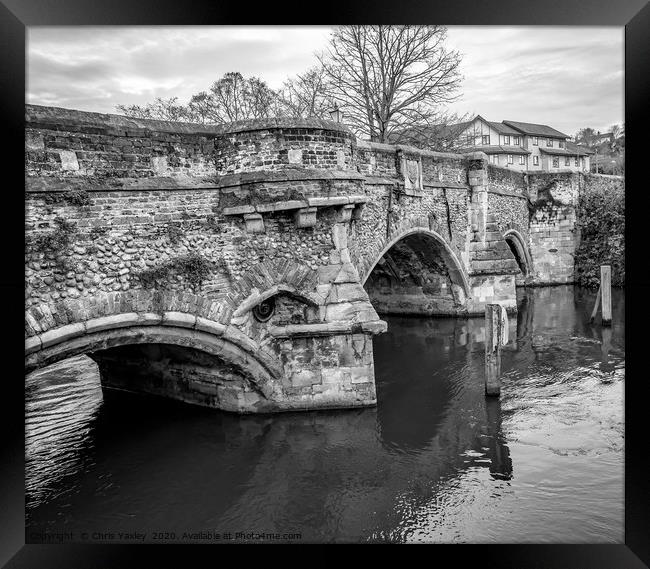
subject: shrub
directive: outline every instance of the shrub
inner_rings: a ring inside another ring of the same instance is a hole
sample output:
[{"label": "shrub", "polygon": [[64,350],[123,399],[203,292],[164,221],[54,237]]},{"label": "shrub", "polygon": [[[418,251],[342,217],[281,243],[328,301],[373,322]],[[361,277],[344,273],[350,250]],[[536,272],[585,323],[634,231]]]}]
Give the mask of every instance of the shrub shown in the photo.
[{"label": "shrub", "polygon": [[575,267],[576,283],[587,287],[596,288],[600,282],[600,265],[611,264],[613,286],[625,286],[625,208],[624,189],[611,185],[603,187],[593,187],[581,195],[578,204],[578,224],[581,234],[581,239],[575,255]]}]

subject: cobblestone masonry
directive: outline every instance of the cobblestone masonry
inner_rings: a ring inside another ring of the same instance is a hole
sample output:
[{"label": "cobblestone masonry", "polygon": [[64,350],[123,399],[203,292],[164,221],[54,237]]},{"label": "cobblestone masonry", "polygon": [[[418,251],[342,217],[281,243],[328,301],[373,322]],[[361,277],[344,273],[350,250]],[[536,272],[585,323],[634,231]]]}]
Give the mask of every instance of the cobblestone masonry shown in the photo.
[{"label": "cobblestone masonry", "polygon": [[357,141],[344,125],[316,119],[249,121],[219,127],[171,123],[28,105],[26,109],[26,366],[30,370],[76,353],[88,353],[99,362],[103,385],[144,391],[237,412],[254,412],[367,405],[376,403],[371,336],[385,330],[363,286],[364,282],[375,300],[388,279],[390,293],[405,306],[429,306],[423,313],[482,313],[487,302],[501,302],[514,309],[514,280],[519,268],[502,234],[516,225],[535,257],[533,227],[542,229],[544,220],[534,221],[529,232],[525,214],[528,190],[522,179],[488,168],[484,156],[452,155]]}]

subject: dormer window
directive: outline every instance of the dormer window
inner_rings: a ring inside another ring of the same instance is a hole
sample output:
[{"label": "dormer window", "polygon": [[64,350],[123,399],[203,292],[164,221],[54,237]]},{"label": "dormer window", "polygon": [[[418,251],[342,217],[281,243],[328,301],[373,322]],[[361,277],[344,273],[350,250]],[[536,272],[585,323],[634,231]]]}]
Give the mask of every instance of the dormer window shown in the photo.
[{"label": "dormer window", "polygon": [[513,140],[513,144],[516,145],[520,145],[520,137],[518,136],[514,136]]},{"label": "dormer window", "polygon": [[490,135],[482,135],[482,144],[485,145],[490,145]]},{"label": "dormer window", "polygon": [[539,142],[539,141],[538,137],[533,137],[533,144],[534,146],[538,146]]},{"label": "dormer window", "polygon": [[565,141],[561,140],[559,142],[559,146],[560,148],[564,148],[565,146]]},{"label": "dormer window", "polygon": [[553,147],[553,140],[551,138],[547,138],[547,144],[546,142],[547,147]]},{"label": "dormer window", "polygon": [[508,135],[503,135],[504,145],[510,145],[510,136]]}]

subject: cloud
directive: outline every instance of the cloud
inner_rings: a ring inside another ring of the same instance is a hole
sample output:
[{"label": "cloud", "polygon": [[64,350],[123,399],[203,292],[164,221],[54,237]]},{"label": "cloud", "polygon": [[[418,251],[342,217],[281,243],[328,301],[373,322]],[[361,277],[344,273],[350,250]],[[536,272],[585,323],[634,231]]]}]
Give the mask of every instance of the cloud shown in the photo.
[{"label": "cloud", "polygon": [[[315,53],[326,46],[330,29],[322,26],[288,26],[102,27],[28,27],[27,95],[29,102],[113,113],[117,104],[144,104],[156,97],[177,96],[183,103],[195,92],[208,89],[211,84],[228,71],[239,71],[246,76],[258,76],[277,89],[287,77],[300,73],[316,63]],[[586,125],[602,130],[623,120],[623,28],[526,26],[522,27],[454,26],[448,28],[447,47],[464,53],[460,72],[464,75],[461,98],[451,109],[461,113],[476,112],[491,120],[509,119],[544,123],[571,133]]]}]

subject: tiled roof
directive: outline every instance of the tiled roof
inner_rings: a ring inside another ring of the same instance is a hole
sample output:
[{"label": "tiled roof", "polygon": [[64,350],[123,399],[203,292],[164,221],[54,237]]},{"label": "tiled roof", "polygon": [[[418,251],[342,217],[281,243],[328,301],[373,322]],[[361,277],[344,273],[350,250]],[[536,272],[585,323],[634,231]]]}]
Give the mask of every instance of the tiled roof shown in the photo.
[{"label": "tiled roof", "polygon": [[531,154],[531,152],[520,146],[508,145],[477,145],[460,149],[460,152],[476,152],[480,151],[488,154]]},{"label": "tiled roof", "polygon": [[507,125],[503,123],[489,121],[485,121],[493,128],[498,132],[502,134],[508,135],[521,136],[521,132],[518,131]]},{"label": "tiled roof", "polygon": [[503,123],[527,135],[552,137],[559,138],[569,138],[569,136],[546,125],[532,123],[528,123],[504,120]]}]

